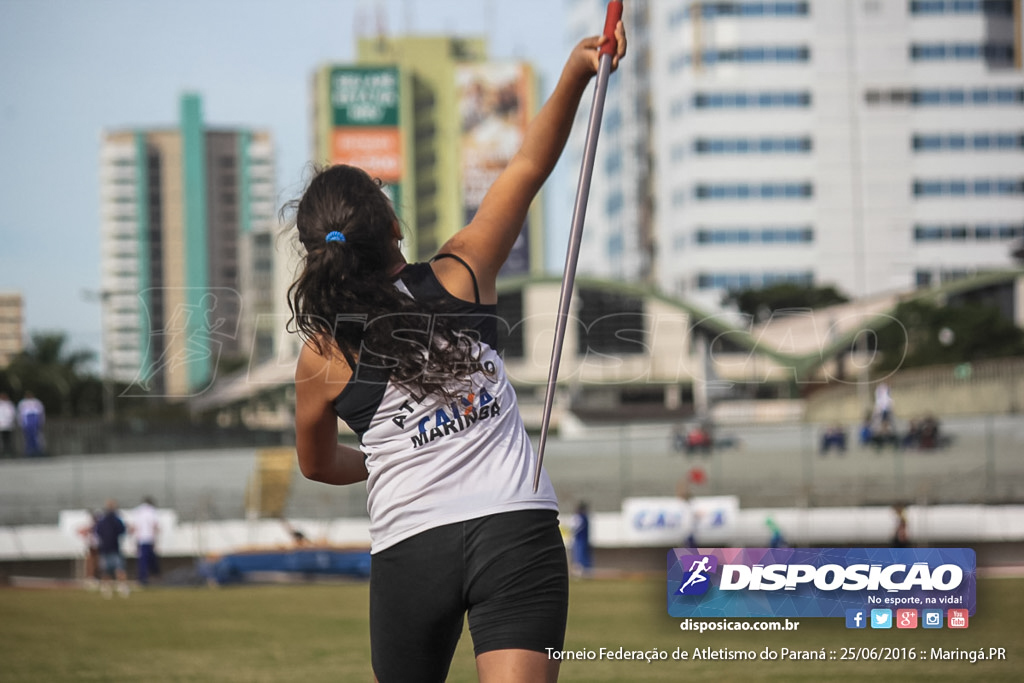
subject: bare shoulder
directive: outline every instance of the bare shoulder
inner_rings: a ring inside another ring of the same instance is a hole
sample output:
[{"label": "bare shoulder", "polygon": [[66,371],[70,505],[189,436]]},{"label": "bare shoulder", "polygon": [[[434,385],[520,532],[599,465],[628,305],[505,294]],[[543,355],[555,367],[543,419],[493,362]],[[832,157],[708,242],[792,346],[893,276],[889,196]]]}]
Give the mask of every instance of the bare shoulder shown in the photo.
[{"label": "bare shoulder", "polygon": [[[322,353],[311,343],[306,341],[300,351],[295,372],[296,390],[309,396],[317,396],[327,401],[333,400],[347,384],[352,375],[352,369],[340,353]],[[326,342],[325,349],[330,348]]]},{"label": "bare shoulder", "polygon": [[[475,257],[471,249],[467,249],[460,235],[456,235],[443,246],[431,263],[431,267],[438,280],[447,291],[457,298],[465,301],[476,302],[479,290],[479,303],[494,304],[497,297],[493,281],[485,268],[480,265],[480,260]],[[457,258],[445,257],[446,253]]]},{"label": "bare shoulder", "polygon": [[322,374],[330,361],[321,355],[311,342],[306,341],[301,348],[296,366],[295,377],[296,382],[313,379]]}]

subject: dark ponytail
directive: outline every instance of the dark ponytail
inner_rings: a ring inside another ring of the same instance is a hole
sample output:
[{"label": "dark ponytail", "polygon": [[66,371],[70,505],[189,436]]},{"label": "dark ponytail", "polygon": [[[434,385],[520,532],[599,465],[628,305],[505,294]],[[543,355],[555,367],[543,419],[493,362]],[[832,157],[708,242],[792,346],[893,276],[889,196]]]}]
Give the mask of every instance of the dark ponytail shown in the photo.
[{"label": "dark ponytail", "polygon": [[318,171],[301,198],[286,205],[281,213],[293,212],[298,236],[306,251],[302,270],[288,292],[291,317],[288,330],[296,332],[325,357],[338,350],[354,370],[358,359],[362,367],[383,368],[385,376],[417,395],[439,394],[450,397],[479,367],[476,348],[470,338],[449,326],[441,304],[417,301],[396,289],[390,269],[399,261],[397,216],[378,182],[356,167],[337,165]]}]

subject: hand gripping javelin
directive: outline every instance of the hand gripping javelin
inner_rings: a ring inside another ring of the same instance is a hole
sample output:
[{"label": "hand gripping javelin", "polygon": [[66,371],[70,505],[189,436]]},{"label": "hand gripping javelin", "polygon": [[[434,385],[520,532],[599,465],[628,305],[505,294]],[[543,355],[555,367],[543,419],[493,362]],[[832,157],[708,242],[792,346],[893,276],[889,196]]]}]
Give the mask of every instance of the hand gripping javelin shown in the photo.
[{"label": "hand gripping javelin", "polygon": [[567,325],[569,308],[577,265],[592,174],[603,110],[613,56],[617,49],[615,29],[622,15],[622,2],[614,0],[608,4],[603,35],[608,39],[601,47],[593,101],[588,126],[581,171],[573,212],[569,244],[560,295],[555,334],[542,417],[542,422],[533,487],[534,492],[538,491],[561,354]]}]

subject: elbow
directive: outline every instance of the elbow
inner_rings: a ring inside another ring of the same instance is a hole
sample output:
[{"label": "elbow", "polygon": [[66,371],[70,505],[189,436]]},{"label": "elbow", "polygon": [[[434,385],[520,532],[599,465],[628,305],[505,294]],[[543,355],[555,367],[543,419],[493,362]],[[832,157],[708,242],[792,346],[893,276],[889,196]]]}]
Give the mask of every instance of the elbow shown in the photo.
[{"label": "elbow", "polygon": [[331,483],[327,474],[323,469],[312,465],[302,466],[300,463],[300,470],[305,479],[321,483]]},{"label": "elbow", "polygon": [[298,456],[299,469],[304,478],[314,481],[324,483],[328,483],[329,475],[324,464],[320,462],[315,458],[310,456],[304,457],[302,451],[299,451]]}]

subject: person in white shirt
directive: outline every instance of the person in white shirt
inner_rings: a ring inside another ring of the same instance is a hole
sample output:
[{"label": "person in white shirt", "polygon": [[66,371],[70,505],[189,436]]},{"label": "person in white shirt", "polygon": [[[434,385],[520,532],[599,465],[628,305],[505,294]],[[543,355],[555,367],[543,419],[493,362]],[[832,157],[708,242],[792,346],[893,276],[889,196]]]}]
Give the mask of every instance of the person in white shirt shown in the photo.
[{"label": "person in white shirt", "polygon": [[133,510],[131,517],[131,524],[130,531],[136,540],[138,555],[138,583],[143,586],[147,585],[151,576],[160,576],[158,558],[155,547],[159,531],[159,524],[157,512],[153,498],[146,495],[140,505]]},{"label": "person in white shirt", "polygon": [[14,457],[15,453],[14,446],[14,431],[16,419],[16,410],[15,406],[6,393],[0,392],[0,457]]}]

